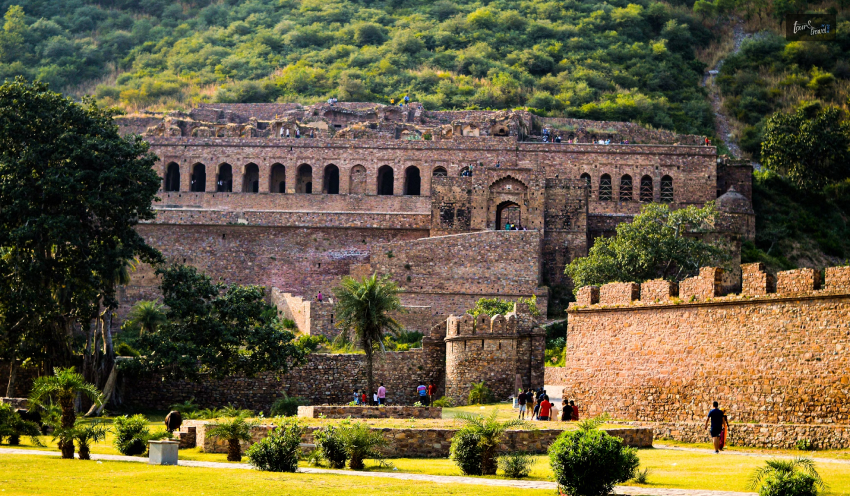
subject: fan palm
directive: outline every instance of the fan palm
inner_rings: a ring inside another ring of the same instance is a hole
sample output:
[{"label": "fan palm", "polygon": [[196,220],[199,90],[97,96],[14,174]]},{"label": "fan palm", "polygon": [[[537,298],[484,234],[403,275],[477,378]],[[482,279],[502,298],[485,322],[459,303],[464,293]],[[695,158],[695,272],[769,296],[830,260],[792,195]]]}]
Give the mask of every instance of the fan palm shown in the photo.
[{"label": "fan palm", "polygon": [[468,404],[474,404],[479,405],[483,403],[487,403],[491,397],[491,393],[490,389],[486,386],[484,381],[477,383],[471,383],[471,389],[468,396]]},{"label": "fan palm", "polygon": [[383,348],[383,337],[385,330],[395,334],[403,330],[402,325],[390,316],[390,312],[403,310],[398,294],[398,286],[386,276],[379,278],[374,274],[365,277],[360,281],[348,276],[343,279],[340,286],[333,291],[336,297],[335,312],[339,319],[337,326],[345,332],[352,332],[356,340],[365,352],[367,371],[367,391],[374,391],[373,368],[373,351],[376,346]]},{"label": "fan palm", "polygon": [[53,376],[41,376],[34,381],[29,400],[32,404],[42,405],[53,398],[57,400],[61,409],[60,425],[58,427],[68,435],[61,436],[58,444],[62,453],[63,458],[74,458],[74,442],[73,431],[76,421],[76,415],[74,401],[78,393],[82,393],[98,404],[102,402],[100,391],[92,384],[86,382],[83,376],[71,368],[55,368]]},{"label": "fan palm", "polygon": [[154,301],[139,301],[133,307],[128,315],[130,324],[134,326],[138,326],[140,335],[154,333],[159,326],[165,324],[167,321],[163,306]]},{"label": "fan palm", "polygon": [[533,427],[532,424],[520,419],[513,419],[502,422],[496,420],[499,410],[494,410],[489,416],[485,417],[477,415],[460,413],[454,417],[465,424],[463,429],[477,437],[479,440],[478,444],[481,449],[481,467],[483,475],[495,475],[497,470],[496,451],[506,430],[515,427]]},{"label": "fan palm", "polygon": [[762,483],[777,479],[803,476],[810,481],[812,488],[827,489],[827,486],[818,473],[813,460],[805,457],[798,457],[791,459],[773,459],[765,461],[765,466],[759,468],[755,470],[750,479],[749,489],[758,489]]},{"label": "fan palm", "polygon": [[90,423],[79,421],[74,429],[73,437],[79,443],[79,460],[90,460],[90,445],[95,442],[102,441],[106,436],[109,430],[107,425],[99,420],[96,420]]},{"label": "fan palm", "polygon": [[248,421],[245,416],[240,415],[225,420],[218,424],[214,427],[207,431],[207,435],[219,439],[225,439],[228,443],[228,461],[241,461],[242,456],[241,451],[240,441],[251,441],[251,429],[258,424],[253,421]]}]

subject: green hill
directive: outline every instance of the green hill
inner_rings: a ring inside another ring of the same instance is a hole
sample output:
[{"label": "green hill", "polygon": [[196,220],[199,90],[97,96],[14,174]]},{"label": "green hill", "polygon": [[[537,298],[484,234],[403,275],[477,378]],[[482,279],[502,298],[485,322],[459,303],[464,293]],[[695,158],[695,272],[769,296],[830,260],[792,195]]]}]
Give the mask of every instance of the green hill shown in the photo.
[{"label": "green hill", "polygon": [[601,120],[633,121],[693,134],[713,134],[713,115],[699,82],[705,66],[695,58],[695,50],[709,45],[714,35],[686,9],[648,0],[471,1],[467,0],[425,2],[414,0],[359,1],[293,0],[246,0],[175,2],[168,0],[66,0],[3,0],[0,5],[7,13],[0,48],[0,79],[20,74],[50,82],[53,88],[75,95],[94,93],[101,101],[130,110],[145,108],[181,108],[202,101],[237,102],[297,101],[309,103],[337,96],[340,100],[388,102],[407,93],[430,109],[534,107],[540,111]]}]

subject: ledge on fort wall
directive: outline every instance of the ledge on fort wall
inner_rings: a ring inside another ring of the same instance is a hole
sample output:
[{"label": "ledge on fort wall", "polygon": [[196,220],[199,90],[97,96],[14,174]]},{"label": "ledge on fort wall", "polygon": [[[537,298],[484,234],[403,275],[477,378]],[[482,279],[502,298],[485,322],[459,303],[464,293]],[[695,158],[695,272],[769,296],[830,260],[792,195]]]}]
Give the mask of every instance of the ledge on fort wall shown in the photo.
[{"label": "ledge on fort wall", "polygon": [[323,418],[334,419],[357,418],[392,419],[442,419],[442,407],[392,406],[329,406],[298,406],[297,416],[303,418]]},{"label": "ledge on fort wall", "polygon": [[782,300],[786,298],[811,298],[850,295],[850,266],[828,267],[823,278],[818,270],[807,268],[779,272],[775,276],[765,273],[763,264],[743,264],[742,269],[742,294],[721,295],[722,268],[702,267],[698,276],[686,279],[679,283],[677,292],[676,283],[662,280],[648,281],[642,284],[634,283],[610,283],[600,287],[586,286],[577,290],[577,301],[569,305],[568,312],[652,307],[656,308],[683,305],[700,305]]}]

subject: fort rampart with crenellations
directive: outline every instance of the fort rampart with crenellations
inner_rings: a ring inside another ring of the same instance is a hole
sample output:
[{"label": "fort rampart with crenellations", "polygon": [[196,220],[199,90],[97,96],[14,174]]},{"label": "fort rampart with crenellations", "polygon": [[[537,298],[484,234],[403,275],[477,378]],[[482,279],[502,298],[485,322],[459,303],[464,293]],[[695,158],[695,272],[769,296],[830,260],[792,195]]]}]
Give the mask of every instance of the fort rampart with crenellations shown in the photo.
[{"label": "fort rampart with crenellations", "polygon": [[[810,268],[767,274],[761,264],[743,265],[743,291],[725,296],[720,290],[721,269],[706,267],[696,276],[675,284],[665,281],[650,281],[642,284],[618,283],[579,289],[577,302],[570,305],[565,368],[546,368],[546,383],[564,385],[564,398],[576,399],[588,416],[606,412],[616,418],[656,423],[670,436],[690,440],[697,431],[713,401],[719,401],[733,423],[746,423],[850,426],[850,411],[847,407],[850,393],[850,267],[830,267],[822,273]],[[762,436],[765,445],[794,446],[793,430],[777,429],[783,442],[768,433]],[[847,428],[828,435],[830,446],[850,447]],[[759,440],[759,432],[753,432],[751,438]]]}]

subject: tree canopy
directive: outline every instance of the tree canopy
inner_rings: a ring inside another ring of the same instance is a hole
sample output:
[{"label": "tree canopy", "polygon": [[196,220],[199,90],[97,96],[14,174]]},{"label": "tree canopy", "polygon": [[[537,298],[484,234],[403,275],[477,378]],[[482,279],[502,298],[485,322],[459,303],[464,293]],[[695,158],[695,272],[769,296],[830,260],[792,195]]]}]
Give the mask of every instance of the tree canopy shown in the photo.
[{"label": "tree canopy", "polygon": [[228,285],[213,282],[210,277],[191,267],[179,265],[156,270],[162,277],[161,287],[167,322],[159,324],[154,331],[144,333],[134,342],[141,356],[126,364],[128,370],[150,372],[177,379],[196,379],[203,373],[219,379],[239,373],[251,377],[266,370],[283,374],[293,365],[300,363],[305,354],[293,341],[294,336],[278,321],[276,309],[265,302],[265,289],[259,286]]},{"label": "tree canopy", "polygon": [[692,275],[702,266],[724,262],[728,257],[723,247],[703,240],[693,234],[709,232],[718,214],[714,204],[710,203],[701,208],[690,206],[672,211],[667,204],[646,204],[630,223],[617,224],[615,236],[608,238],[601,237],[596,239],[587,256],[575,259],[566,267],[565,272],[572,279],[576,289],[588,285],[600,285],[611,282],[640,282],[657,278],[679,280]]},{"label": "tree canopy", "polygon": [[121,138],[112,122],[115,111],[100,108],[89,99],[78,103],[49,90],[44,83],[30,83],[20,79],[0,86],[0,253],[0,358],[28,358],[42,364],[42,371],[69,361],[71,353],[71,337],[77,326],[88,328],[89,321],[102,313],[98,308],[114,308],[116,287],[129,262],[137,258],[149,262],[159,261],[160,255],[133,228],[139,221],[153,218],[152,202],[160,185],[160,179],[152,168],[157,158],[148,152],[148,145],[137,137]]},{"label": "tree canopy", "polygon": [[767,120],[761,154],[764,165],[768,168],[784,175],[800,187],[810,190],[819,190],[828,185],[850,178],[850,123],[844,120],[843,111],[835,107],[822,108],[819,104],[800,105],[794,112],[775,114]]}]

